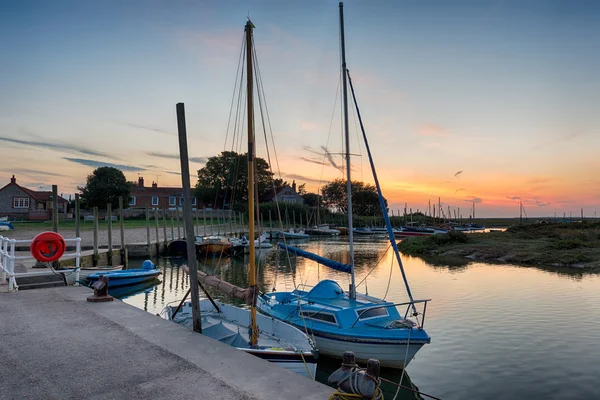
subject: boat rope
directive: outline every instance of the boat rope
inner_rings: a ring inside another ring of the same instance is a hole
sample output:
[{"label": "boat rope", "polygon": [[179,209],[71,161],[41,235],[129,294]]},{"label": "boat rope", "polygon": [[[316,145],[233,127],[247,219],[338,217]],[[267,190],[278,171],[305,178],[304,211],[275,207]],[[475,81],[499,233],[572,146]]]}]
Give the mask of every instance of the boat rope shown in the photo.
[{"label": "boat rope", "polygon": [[417,394],[430,398],[434,400],[443,400],[439,398],[432,395],[427,394],[418,390],[402,385],[395,382],[382,377],[378,378],[384,382],[397,386],[403,389],[405,389]]},{"label": "boat rope", "polygon": [[387,297],[389,290],[391,282],[391,279],[393,271],[393,264],[394,260],[392,257],[390,265],[390,271],[388,279],[388,281],[385,293],[383,297],[383,299],[384,301]]},{"label": "boat rope", "polygon": [[389,245],[386,250],[383,254],[377,261],[373,267],[363,278],[357,285],[356,283],[356,287],[360,286],[364,281],[366,285],[366,280],[371,273],[376,269],[379,264],[383,259],[389,250],[389,248],[392,246],[390,245]]},{"label": "boat rope", "polygon": [[[377,386],[373,394],[368,400],[384,400],[384,396],[380,386],[381,382],[380,378],[376,378],[367,372],[366,368],[361,368],[356,366],[341,364],[352,367],[351,371],[345,378],[340,380],[337,384],[339,388],[328,398],[331,399],[345,400],[354,399],[366,399],[366,396],[360,394],[359,381],[359,377],[366,376],[375,382]],[[348,381],[352,393],[348,393],[340,389],[341,383]],[[359,374],[359,372],[366,372],[363,374]]]},{"label": "boat rope", "polygon": [[413,313],[416,318],[418,314],[414,304],[414,300],[410,288],[397,245],[392,228],[384,198],[382,194],[381,188],[370,149],[356,98],[354,89],[350,75],[349,70],[346,70],[354,104],[355,105],[363,137],[371,168],[377,191],[388,235],[401,271],[407,293],[411,302]]},{"label": "boat rope", "polygon": [[409,348],[410,344],[410,340],[412,331],[413,328],[408,328],[408,332],[406,349],[404,359],[402,372],[398,386],[395,394],[393,400],[396,400],[399,393],[401,383],[402,383],[405,374],[407,362]]}]

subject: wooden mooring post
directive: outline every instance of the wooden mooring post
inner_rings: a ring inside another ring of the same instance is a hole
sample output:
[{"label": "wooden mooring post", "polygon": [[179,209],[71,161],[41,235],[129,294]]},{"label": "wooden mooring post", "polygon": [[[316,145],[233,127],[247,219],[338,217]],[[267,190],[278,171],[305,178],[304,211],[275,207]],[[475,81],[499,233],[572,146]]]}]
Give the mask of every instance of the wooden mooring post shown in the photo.
[{"label": "wooden mooring post", "polygon": [[167,234],[166,215],[166,206],[163,206],[163,211],[162,215],[163,223],[163,241],[165,250],[166,250],[167,242]]},{"label": "wooden mooring post", "polygon": [[119,196],[119,211],[120,233],[120,249],[121,263],[125,268],[127,265],[127,255],[125,243],[125,238],[124,219],[123,200],[123,196]]},{"label": "wooden mooring post", "polygon": [[112,243],[112,205],[109,203],[107,204],[106,215],[108,227],[108,246],[107,261],[109,266],[113,266],[112,253],[113,248]]},{"label": "wooden mooring post", "polygon": [[149,203],[147,199],[145,202],[145,209],[146,223],[147,243],[147,248],[148,256],[151,256],[151,250],[150,229],[150,222],[149,207]]},{"label": "wooden mooring post", "polygon": [[207,223],[206,216],[206,209],[204,206],[203,211],[203,236],[206,236],[206,221]]},{"label": "wooden mooring post", "polygon": [[178,103],[176,107],[177,114],[178,132],[181,168],[181,172],[184,200],[184,217],[187,222],[186,243],[190,282],[190,288],[192,304],[192,313],[193,331],[201,333],[202,331],[199,301],[199,289],[197,273],[197,263],[195,255],[195,245],[192,239],[193,233],[192,212],[189,163],[188,154],[187,137],[185,117],[185,108],[183,103]]},{"label": "wooden mooring post", "polygon": [[98,265],[98,212],[98,207],[93,207],[94,226],[93,229],[93,251],[92,262],[94,268]]},{"label": "wooden mooring post", "polygon": [[177,229],[178,239],[181,239],[180,220],[179,206],[177,206],[176,204],[176,213]]},{"label": "wooden mooring post", "polygon": [[156,256],[159,257],[160,253],[160,246],[159,229],[159,225],[158,208],[154,209],[155,224],[155,228],[156,246]]},{"label": "wooden mooring post", "polygon": [[174,240],[174,220],[173,213],[171,210],[171,241]]},{"label": "wooden mooring post", "polygon": [[52,214],[53,232],[58,232],[58,200],[57,185],[52,185]]}]

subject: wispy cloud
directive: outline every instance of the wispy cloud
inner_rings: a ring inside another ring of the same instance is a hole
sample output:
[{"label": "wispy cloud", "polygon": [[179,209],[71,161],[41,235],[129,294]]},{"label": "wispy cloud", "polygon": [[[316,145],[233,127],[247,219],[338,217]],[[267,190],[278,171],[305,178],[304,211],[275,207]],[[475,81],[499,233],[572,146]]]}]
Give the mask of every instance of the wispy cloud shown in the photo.
[{"label": "wispy cloud", "polygon": [[0,136],[0,141],[18,144],[29,147],[48,149],[51,149],[59,151],[73,151],[81,154],[94,156],[107,157],[115,160],[115,157],[107,153],[105,153],[80,146],[57,142],[52,143],[48,142],[40,141],[32,141],[16,139]]},{"label": "wispy cloud", "polygon": [[[153,152],[147,152],[146,155],[154,157],[158,157],[163,158],[180,160],[178,159],[180,158],[178,154],[169,153]],[[190,162],[203,164],[207,162],[207,158],[203,157],[190,157],[189,160]]]},{"label": "wispy cloud", "polygon": [[133,166],[120,164],[116,164],[107,162],[102,162],[93,160],[77,158],[64,157],[63,159],[76,163],[87,166],[95,168],[104,167],[104,166],[113,167],[119,169],[123,171],[132,172],[144,171],[146,169],[139,167]]},{"label": "wispy cloud", "polygon": [[308,162],[320,165],[327,165],[323,161],[313,157],[303,157],[301,156],[296,158]]},{"label": "wispy cloud", "polygon": [[124,125],[135,128],[143,129],[156,132],[165,134],[170,135],[175,135],[175,133],[163,129],[152,127],[141,125],[128,123],[124,123]]},{"label": "wispy cloud", "polygon": [[289,174],[285,172],[281,175],[287,178],[306,182],[318,183],[319,184],[323,183],[323,181],[319,179],[301,175],[297,174]]},{"label": "wispy cloud", "polygon": [[437,125],[433,124],[421,124],[417,129],[417,133],[419,136],[432,137],[446,137],[450,136],[450,131]]},{"label": "wispy cloud", "polygon": [[521,197],[517,196],[508,197],[507,195],[507,199],[516,200],[521,200]]},{"label": "wispy cloud", "polygon": [[464,188],[460,188],[456,190],[455,193],[455,194],[459,192],[459,191],[463,191],[467,190]]},{"label": "wispy cloud", "polygon": [[325,146],[321,146],[321,148],[325,153],[325,155],[331,166],[339,170],[341,170],[341,167],[337,165],[332,155]]},{"label": "wispy cloud", "polygon": [[463,171],[464,170],[461,170],[457,172],[453,175],[457,178],[458,178],[461,173],[462,175]]},{"label": "wispy cloud", "polygon": [[22,168],[11,168],[9,169],[4,169],[0,170],[0,171],[15,175],[22,174],[30,176],[34,175],[51,176],[61,177],[65,175],[39,170],[30,169]]},{"label": "wispy cloud", "polygon": [[464,200],[465,202],[476,203],[482,203],[483,200],[481,198],[474,196],[469,196],[465,199]]}]

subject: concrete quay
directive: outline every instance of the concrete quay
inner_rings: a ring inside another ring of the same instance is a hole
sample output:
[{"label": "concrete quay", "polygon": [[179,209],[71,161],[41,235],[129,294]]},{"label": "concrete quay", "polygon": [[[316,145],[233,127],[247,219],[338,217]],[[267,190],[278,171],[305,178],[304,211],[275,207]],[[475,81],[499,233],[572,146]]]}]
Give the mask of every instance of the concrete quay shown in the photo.
[{"label": "concrete quay", "polygon": [[85,300],[93,291],[83,287],[59,287],[12,293],[0,293],[0,383],[0,399],[234,399],[327,399],[334,390],[328,387],[300,376],[173,323],[117,300],[106,303],[90,303]]}]

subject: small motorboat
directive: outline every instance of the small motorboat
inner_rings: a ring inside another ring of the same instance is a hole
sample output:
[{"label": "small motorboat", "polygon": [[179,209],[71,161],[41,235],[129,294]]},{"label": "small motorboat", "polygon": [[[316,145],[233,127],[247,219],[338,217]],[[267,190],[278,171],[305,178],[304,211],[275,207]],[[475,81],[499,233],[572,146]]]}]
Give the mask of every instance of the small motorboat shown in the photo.
[{"label": "small motorboat", "polygon": [[[0,231],[5,231],[14,230],[14,226],[6,219],[1,221],[0,222]],[[6,218],[5,216],[4,218]]]},{"label": "small motorboat", "polygon": [[[79,281],[80,283],[86,280],[90,275],[98,273],[105,273],[109,272],[120,271],[123,269],[123,265],[119,265],[117,266],[100,266],[96,267],[80,268],[79,275]],[[68,284],[70,285],[75,283],[75,270],[73,267],[63,268],[64,269],[72,270],[64,274]]]},{"label": "small motorboat", "polygon": [[93,284],[103,275],[108,277],[108,286],[109,288],[122,286],[133,285],[154,279],[161,274],[160,270],[155,268],[155,266],[153,262],[149,260],[145,260],[142,264],[142,268],[138,269],[131,269],[118,271],[100,272],[95,273],[88,276],[88,280]]},{"label": "small motorboat", "polygon": [[310,236],[303,231],[305,230],[301,230],[295,231],[294,228],[290,228],[290,230],[286,232],[277,232],[277,238],[284,239],[282,238],[289,239],[308,239]]}]

